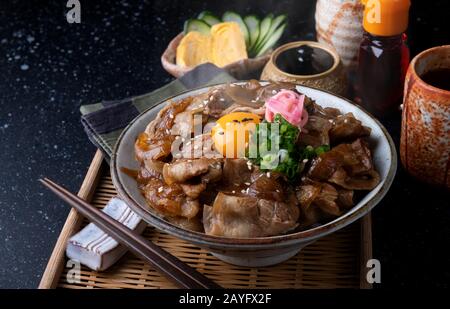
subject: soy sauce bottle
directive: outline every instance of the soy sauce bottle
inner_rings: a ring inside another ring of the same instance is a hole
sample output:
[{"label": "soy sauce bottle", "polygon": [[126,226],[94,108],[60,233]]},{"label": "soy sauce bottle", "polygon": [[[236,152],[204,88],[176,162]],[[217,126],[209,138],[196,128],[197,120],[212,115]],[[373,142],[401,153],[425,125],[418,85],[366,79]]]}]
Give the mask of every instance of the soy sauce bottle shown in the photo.
[{"label": "soy sauce bottle", "polygon": [[409,48],[407,48],[405,31],[408,25],[408,13],[410,5],[410,0],[367,0],[362,1],[365,6],[363,21],[364,34],[360,46],[357,73],[357,96],[356,101],[376,116],[380,118],[391,115],[398,110],[402,100],[404,79],[410,58]]}]

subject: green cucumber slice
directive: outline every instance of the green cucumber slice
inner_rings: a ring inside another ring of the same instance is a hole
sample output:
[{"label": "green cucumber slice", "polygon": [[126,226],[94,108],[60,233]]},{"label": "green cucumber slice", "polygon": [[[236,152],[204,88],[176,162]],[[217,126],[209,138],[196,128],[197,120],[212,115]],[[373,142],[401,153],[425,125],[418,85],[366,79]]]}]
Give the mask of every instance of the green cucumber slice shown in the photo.
[{"label": "green cucumber slice", "polygon": [[255,48],[255,52],[256,54],[260,54],[260,52],[263,46],[265,46],[266,42],[269,41],[274,34],[278,29],[280,25],[284,23],[286,21],[287,17],[286,15],[280,15],[273,19],[267,34],[262,40],[258,42],[258,44]]},{"label": "green cucumber slice", "polygon": [[245,23],[240,15],[234,12],[228,11],[223,14],[222,19],[225,22],[234,22],[238,23],[242,32],[243,33],[247,48],[249,45],[249,32]]},{"label": "green cucumber slice", "polygon": [[286,25],[286,23],[285,23],[279,27],[270,37],[261,47],[257,53],[256,56],[257,57],[262,55],[268,50],[275,45],[282,35],[285,29]]},{"label": "green cucumber slice", "polygon": [[254,15],[249,15],[244,18],[244,22],[246,23],[249,33],[249,43],[248,50],[251,50],[258,40],[260,28],[260,20]]},{"label": "green cucumber slice", "polygon": [[259,36],[257,41],[253,46],[252,51],[255,55],[258,52],[257,47],[260,46],[263,41],[268,34],[269,30],[270,30],[273,18],[273,14],[269,14],[261,21],[260,25]]},{"label": "green cucumber slice", "polygon": [[208,35],[210,32],[210,27],[207,23],[202,20],[196,19],[189,19],[185,22],[184,27],[184,33],[187,34],[188,32],[195,31],[199,32],[203,34]]},{"label": "green cucumber slice", "polygon": [[221,20],[209,11],[203,11],[198,15],[198,19],[202,20],[208,24],[210,26],[212,26],[221,22]]}]

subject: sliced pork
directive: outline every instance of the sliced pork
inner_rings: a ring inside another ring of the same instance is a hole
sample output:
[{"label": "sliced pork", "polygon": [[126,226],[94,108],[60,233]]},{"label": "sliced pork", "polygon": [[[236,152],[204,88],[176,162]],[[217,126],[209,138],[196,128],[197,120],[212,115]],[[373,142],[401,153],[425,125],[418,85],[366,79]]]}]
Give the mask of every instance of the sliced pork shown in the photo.
[{"label": "sliced pork", "polygon": [[214,202],[213,206],[204,205],[203,216],[203,222],[206,234],[218,236],[242,238],[271,236],[285,233],[290,230],[294,229],[298,224],[299,210],[294,198],[290,198],[286,203],[282,202],[276,202],[249,196],[237,196],[229,195],[219,192]]}]

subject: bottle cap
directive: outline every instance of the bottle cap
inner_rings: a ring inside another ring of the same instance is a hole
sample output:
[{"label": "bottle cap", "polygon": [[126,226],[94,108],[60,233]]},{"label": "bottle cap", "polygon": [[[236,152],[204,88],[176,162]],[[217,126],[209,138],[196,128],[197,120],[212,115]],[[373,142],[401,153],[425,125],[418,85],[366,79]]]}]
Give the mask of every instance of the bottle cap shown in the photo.
[{"label": "bottle cap", "polygon": [[390,36],[402,34],[407,29],[408,23],[408,16],[410,4],[410,0],[361,0],[365,7],[363,15],[363,28],[368,32],[374,35],[383,36]]}]

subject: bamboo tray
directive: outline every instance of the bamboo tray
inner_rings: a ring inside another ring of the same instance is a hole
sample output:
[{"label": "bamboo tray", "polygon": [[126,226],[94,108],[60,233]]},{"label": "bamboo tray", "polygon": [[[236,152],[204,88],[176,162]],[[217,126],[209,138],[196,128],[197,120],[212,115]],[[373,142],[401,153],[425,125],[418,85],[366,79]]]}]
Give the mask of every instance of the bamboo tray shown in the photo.
[{"label": "bamboo tray", "polygon": [[[371,223],[370,214],[361,220],[308,246],[290,260],[275,266],[260,268],[247,268],[230,265],[219,260],[204,250],[150,227],[142,234],[226,288],[372,288],[366,279],[366,261],[372,257]],[[89,288],[176,288],[173,284],[167,280],[151,267],[129,253],[124,256],[112,267],[106,271],[96,272],[81,265],[80,283],[69,283],[66,278],[67,272],[71,269],[66,267],[65,245],[70,237],[88,222],[72,208],[61,232],[39,285],[40,289],[57,288],[84,289]],[[102,208],[116,192],[113,186],[107,165],[101,152],[97,151],[78,194],[81,197],[89,201],[98,208]]]}]

